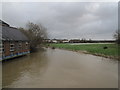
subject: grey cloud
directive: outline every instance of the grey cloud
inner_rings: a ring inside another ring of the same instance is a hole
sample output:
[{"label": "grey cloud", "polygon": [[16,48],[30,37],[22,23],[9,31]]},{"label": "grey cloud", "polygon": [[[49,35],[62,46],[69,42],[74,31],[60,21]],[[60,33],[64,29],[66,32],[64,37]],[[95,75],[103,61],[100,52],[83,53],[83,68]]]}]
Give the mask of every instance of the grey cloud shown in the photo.
[{"label": "grey cloud", "polygon": [[81,2],[77,3],[69,2],[57,3],[59,2],[48,3],[50,2],[44,3],[32,3],[26,2],[28,3],[3,3],[3,12],[2,10],[3,20],[4,20],[13,26],[21,27],[25,27],[25,24],[29,21],[31,21],[35,23],[41,23],[46,27],[47,27],[50,38],[85,38],[90,39],[88,38],[97,39],[113,39],[113,34],[117,28],[117,23],[118,17],[117,19],[118,14],[117,9],[117,3],[93,3],[85,3]]}]

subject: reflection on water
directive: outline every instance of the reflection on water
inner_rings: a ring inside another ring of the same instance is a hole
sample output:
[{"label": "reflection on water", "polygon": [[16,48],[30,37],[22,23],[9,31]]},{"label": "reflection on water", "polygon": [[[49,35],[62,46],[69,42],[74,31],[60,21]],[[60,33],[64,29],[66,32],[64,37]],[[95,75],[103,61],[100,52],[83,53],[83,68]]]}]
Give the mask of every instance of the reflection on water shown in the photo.
[{"label": "reflection on water", "polygon": [[100,57],[90,55],[86,54],[82,54],[70,51],[61,50],[57,49],[53,50],[48,48],[49,49],[40,50],[39,52],[33,53],[27,56],[8,61],[3,63],[3,87],[14,88],[72,88],[98,88],[117,88],[118,86],[118,62],[116,61],[110,60]]}]

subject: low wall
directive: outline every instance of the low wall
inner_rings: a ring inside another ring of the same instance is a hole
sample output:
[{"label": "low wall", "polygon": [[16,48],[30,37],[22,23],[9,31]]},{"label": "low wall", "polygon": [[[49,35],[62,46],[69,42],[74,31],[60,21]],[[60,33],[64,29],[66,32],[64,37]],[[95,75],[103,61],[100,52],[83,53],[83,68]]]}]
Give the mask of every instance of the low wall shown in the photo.
[{"label": "low wall", "polygon": [[31,52],[29,51],[20,53],[14,54],[12,54],[8,56],[4,56],[0,57],[0,61],[13,58],[20,56],[25,55]]}]

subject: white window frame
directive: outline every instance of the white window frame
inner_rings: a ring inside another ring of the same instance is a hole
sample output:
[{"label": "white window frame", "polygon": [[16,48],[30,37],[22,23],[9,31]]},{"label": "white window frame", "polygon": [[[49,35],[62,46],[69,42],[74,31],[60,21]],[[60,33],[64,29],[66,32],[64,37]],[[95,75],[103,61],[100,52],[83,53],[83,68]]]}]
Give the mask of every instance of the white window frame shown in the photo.
[{"label": "white window frame", "polygon": [[27,42],[25,44],[27,50],[28,48],[28,44],[30,43]]},{"label": "white window frame", "polygon": [[0,44],[0,53],[2,53],[2,48],[3,50],[2,45],[2,44]]},{"label": "white window frame", "polygon": [[18,49],[19,51],[22,50],[22,42],[19,42],[18,45]]},{"label": "white window frame", "polygon": [[15,51],[15,44],[11,42],[10,45],[10,50],[11,52]]},{"label": "white window frame", "polygon": [[0,47],[0,53],[4,52],[4,46],[1,42]]}]

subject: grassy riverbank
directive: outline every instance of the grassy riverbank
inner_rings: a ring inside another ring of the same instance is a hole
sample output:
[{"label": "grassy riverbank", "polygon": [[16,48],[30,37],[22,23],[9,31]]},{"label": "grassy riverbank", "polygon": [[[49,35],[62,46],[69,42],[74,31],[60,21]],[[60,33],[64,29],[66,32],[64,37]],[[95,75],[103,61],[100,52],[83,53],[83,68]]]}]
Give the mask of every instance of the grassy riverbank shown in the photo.
[{"label": "grassy riverbank", "polygon": [[[118,47],[119,49],[120,45],[119,48],[117,44],[84,44],[78,45],[64,44],[47,44],[51,47],[52,47],[64,49],[75,51],[86,53],[93,54],[94,55],[101,56],[109,58],[114,58],[118,59]],[[107,49],[104,49],[104,47],[107,47]]]}]

